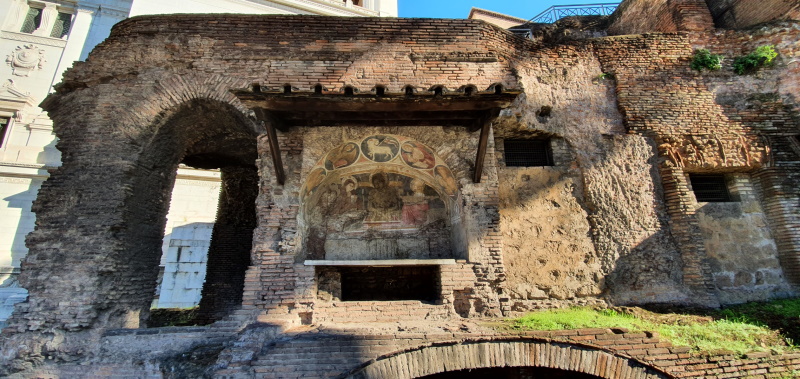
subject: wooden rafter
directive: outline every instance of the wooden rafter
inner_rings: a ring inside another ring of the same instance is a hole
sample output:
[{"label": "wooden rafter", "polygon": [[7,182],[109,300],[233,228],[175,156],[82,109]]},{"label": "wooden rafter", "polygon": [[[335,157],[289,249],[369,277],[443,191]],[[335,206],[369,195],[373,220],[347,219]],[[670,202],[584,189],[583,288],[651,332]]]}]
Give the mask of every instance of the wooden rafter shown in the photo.
[{"label": "wooden rafter", "polygon": [[473,176],[473,181],[479,184],[482,175],[492,121],[496,119],[501,109],[508,107],[520,93],[519,91],[508,91],[501,93],[481,93],[468,96],[463,94],[425,94],[409,96],[401,95],[390,96],[301,93],[291,92],[287,93],[234,90],[233,94],[254,111],[259,119],[264,122],[268,135],[272,158],[278,183],[282,185],[285,179],[276,130],[284,130],[296,126],[462,126],[471,131],[480,130],[480,134]]},{"label": "wooden rafter", "polygon": [[270,153],[275,171],[276,179],[279,185],[283,185],[285,182],[285,173],[280,152],[280,148],[277,140],[276,123],[275,119],[268,114],[263,108],[255,108],[254,110],[258,119],[263,122],[266,129],[270,148]]}]

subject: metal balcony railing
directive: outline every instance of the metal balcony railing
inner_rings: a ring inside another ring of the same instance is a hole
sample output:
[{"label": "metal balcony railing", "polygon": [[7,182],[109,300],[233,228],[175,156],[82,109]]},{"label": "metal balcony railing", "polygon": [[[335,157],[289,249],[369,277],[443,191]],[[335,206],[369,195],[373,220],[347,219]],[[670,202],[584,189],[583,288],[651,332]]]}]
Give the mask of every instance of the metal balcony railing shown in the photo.
[{"label": "metal balcony railing", "polygon": [[532,23],[553,23],[564,17],[573,16],[606,15],[612,14],[620,3],[598,3],[596,4],[562,5],[552,6],[542,12],[528,21]]}]

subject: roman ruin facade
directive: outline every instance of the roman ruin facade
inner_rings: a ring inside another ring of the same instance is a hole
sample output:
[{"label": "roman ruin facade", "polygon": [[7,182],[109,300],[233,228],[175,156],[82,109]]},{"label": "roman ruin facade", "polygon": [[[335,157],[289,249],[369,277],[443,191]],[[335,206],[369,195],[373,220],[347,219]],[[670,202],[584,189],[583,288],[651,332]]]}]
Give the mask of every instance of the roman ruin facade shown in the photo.
[{"label": "roman ruin facade", "polygon": [[[615,329],[512,334],[484,328],[471,320],[512,316],[529,310],[576,305],[628,305],[661,303],[707,307],[796,295],[800,277],[800,150],[797,99],[800,81],[797,6],[748,25],[747,0],[709,6],[703,1],[628,1],[597,31],[568,22],[526,40],[485,22],[469,20],[371,19],[296,16],[202,15],[147,16],[122,21],[86,61],[75,65],[42,105],[53,120],[63,163],[43,185],[34,207],[37,219],[19,280],[31,296],[17,307],[2,335],[2,359],[7,375],[75,376],[366,377],[417,377],[461,370],[509,367],[600,377],[671,377],[678,371],[699,377],[714,375],[721,359],[697,357],[650,334]],[[221,171],[221,192],[196,327],[148,328],[169,199],[178,164]],[[769,44],[779,53],[773,64],[744,75],[733,74],[731,60]],[[800,369],[796,356],[763,355],[741,358],[739,372]],[[693,71],[690,61],[699,48],[727,57],[719,71]],[[722,15],[736,12],[735,25]]]},{"label": "roman ruin facade", "polygon": [[[194,13],[295,14],[361,17],[397,17],[397,0],[288,0],[266,1],[234,0],[184,0],[177,4],[154,0],[58,0],[50,1],[28,0],[5,0],[0,3],[0,45],[6,64],[0,66],[0,186],[0,269],[0,329],[14,308],[12,304],[26,300],[27,292],[17,281],[21,262],[27,253],[24,237],[34,229],[35,219],[31,206],[43,181],[49,176],[49,170],[61,165],[61,155],[55,146],[56,140],[49,117],[38,105],[51,91],[74,61],[85,60],[91,50],[108,36],[113,25],[128,17],[151,14]],[[152,305],[164,308],[181,308],[197,306],[204,279],[207,252],[216,214],[220,185],[218,170],[203,170],[182,165],[178,169],[166,225],[158,290]]]}]

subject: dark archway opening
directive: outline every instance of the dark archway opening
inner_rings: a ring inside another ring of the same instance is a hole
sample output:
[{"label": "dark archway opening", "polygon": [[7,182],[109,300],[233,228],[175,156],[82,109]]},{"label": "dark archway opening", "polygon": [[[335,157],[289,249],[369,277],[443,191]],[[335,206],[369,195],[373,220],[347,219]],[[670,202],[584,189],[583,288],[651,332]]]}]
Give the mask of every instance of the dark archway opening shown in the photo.
[{"label": "dark archway opening", "polygon": [[545,367],[499,367],[497,368],[485,368],[447,372],[421,377],[428,379],[482,379],[486,378],[499,379],[596,379],[600,379],[600,377],[588,374]]},{"label": "dark archway opening", "polygon": [[[179,163],[196,169],[218,169],[220,173],[220,194],[216,217],[208,250],[206,270],[199,307],[193,311],[192,319],[184,320],[184,324],[206,324],[221,319],[239,306],[241,302],[244,283],[244,274],[251,261],[250,254],[253,232],[256,225],[255,200],[258,194],[258,174],[255,164],[257,157],[256,139],[257,132],[243,114],[229,105],[213,101],[193,100],[183,105],[157,125],[157,129],[139,164],[148,171],[146,179],[138,181],[128,208],[133,212],[146,208],[134,221],[152,224],[146,228],[151,235],[157,231],[163,239],[167,213]],[[144,278],[150,283],[150,301],[156,292],[155,287],[160,249],[155,249],[149,244],[131,248],[148,251],[141,260],[148,275]],[[171,325],[173,318],[161,310],[158,319],[149,317],[149,312],[143,312],[142,318],[149,327]],[[141,207],[148,202],[158,203],[153,207]]]},{"label": "dark archway opening", "polygon": [[255,167],[229,166],[221,168],[221,188],[218,209],[209,248],[205,281],[202,290],[196,322],[200,324],[205,324],[220,320],[241,304],[244,287],[245,272],[251,263],[250,255],[252,246],[253,232],[256,226],[255,200],[258,194],[258,174]]}]

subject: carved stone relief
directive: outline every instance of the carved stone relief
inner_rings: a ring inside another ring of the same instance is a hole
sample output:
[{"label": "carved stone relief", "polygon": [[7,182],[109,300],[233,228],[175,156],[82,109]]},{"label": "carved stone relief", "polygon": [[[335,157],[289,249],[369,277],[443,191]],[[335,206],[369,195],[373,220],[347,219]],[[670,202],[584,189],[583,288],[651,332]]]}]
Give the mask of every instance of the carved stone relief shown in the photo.
[{"label": "carved stone relief", "polygon": [[668,166],[696,168],[749,167],[760,167],[768,163],[770,156],[769,146],[758,136],[733,133],[729,135],[718,135],[714,134],[698,135],[664,136],[659,145],[660,154],[668,160],[664,163]]},{"label": "carved stone relief", "polygon": [[26,77],[30,75],[33,71],[42,69],[46,61],[44,57],[45,50],[40,48],[33,44],[27,44],[22,46],[18,46],[11,54],[7,56],[6,61],[12,68],[13,75]]}]

